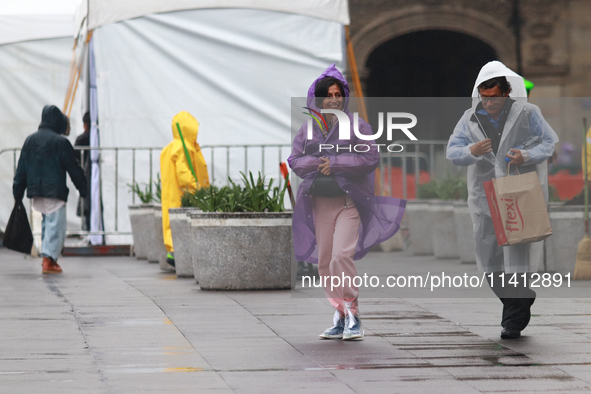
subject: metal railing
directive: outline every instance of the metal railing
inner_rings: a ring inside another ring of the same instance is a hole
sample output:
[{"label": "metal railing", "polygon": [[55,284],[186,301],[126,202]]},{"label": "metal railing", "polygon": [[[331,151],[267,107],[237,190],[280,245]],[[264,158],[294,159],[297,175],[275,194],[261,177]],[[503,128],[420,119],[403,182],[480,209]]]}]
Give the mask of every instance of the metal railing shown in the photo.
[{"label": "metal railing", "polygon": [[[405,148],[400,152],[390,152],[388,151],[380,153],[381,158],[379,167],[381,176],[381,195],[392,196],[392,187],[393,179],[392,174],[395,160],[401,161],[400,165],[402,174],[399,185],[393,185],[398,186],[402,189],[402,199],[408,199],[408,183],[407,176],[409,159],[413,166],[414,174],[415,190],[418,190],[420,179],[421,163],[425,164],[423,168],[428,169],[430,179],[434,179],[448,172],[452,171],[456,172],[459,170],[445,160],[443,168],[438,168],[436,163],[438,156],[444,159],[446,155],[448,140],[424,140],[420,141],[402,140],[396,140],[392,144],[402,145]],[[389,186],[384,183],[384,177],[388,180]],[[413,147],[412,151],[407,150],[409,147]]]},{"label": "metal railing", "polygon": [[16,153],[19,152],[20,152],[21,148],[8,148],[0,150],[0,157],[5,153],[12,152],[13,154],[13,175],[16,171],[17,163],[17,157]]},{"label": "metal railing", "polygon": [[[112,202],[102,201],[103,205],[113,210],[112,217],[114,221],[113,229],[109,231],[102,231],[68,230],[67,235],[130,235],[131,231],[119,231],[119,213],[121,173],[120,166],[123,151],[126,157],[131,157],[131,184],[139,183],[138,179],[146,181],[151,189],[155,176],[155,172],[159,172],[159,168],[154,172],[154,150],[159,154],[162,149],[161,147],[84,147],[76,146],[74,150],[83,151],[99,150],[99,155],[101,200],[105,197],[102,193],[103,187],[103,177],[113,178],[113,197]],[[276,150],[277,163],[275,167],[277,172],[273,177],[281,178],[279,164],[282,160],[291,150],[291,144],[267,144],[263,145],[204,145],[200,147],[205,158],[210,158],[208,165],[211,185],[216,182],[216,166],[218,169],[218,173],[225,174],[225,183],[229,184],[232,172],[232,156],[236,154],[236,150],[244,155],[243,167],[237,169],[247,174],[250,166],[252,171],[261,171],[263,176],[269,175],[265,169],[267,162],[276,160],[266,156],[269,154],[273,155],[273,150]],[[8,148],[0,150],[0,159],[3,155],[12,153],[13,177],[16,171],[19,153],[22,148]],[[138,172],[138,156],[139,152],[147,152],[147,168]],[[106,174],[105,170],[109,167],[105,162],[106,154],[112,154],[113,174]],[[249,152],[251,157],[260,156],[260,167],[249,160]],[[219,170],[220,163],[215,161],[220,157],[225,159],[221,165],[226,167]],[[135,205],[136,195],[132,192],[131,203]],[[84,218],[82,213],[81,223]]]},{"label": "metal railing", "polygon": [[[210,150],[210,163],[212,176],[210,183],[214,185],[215,179],[215,150],[225,150],[226,162],[226,173],[230,174],[230,149],[242,149],[244,154],[244,164],[243,171],[246,175],[248,172],[248,151],[254,149],[260,149],[262,175],[265,175],[264,168],[265,170],[265,151],[273,148],[277,149],[277,174],[278,178],[281,178],[281,173],[279,168],[279,164],[282,160],[282,153],[283,149],[291,149],[291,144],[268,144],[264,145],[207,145],[201,146],[201,150],[204,151]],[[229,185],[228,177],[226,177],[226,184]],[[204,158],[206,155],[204,152]]]},{"label": "metal railing", "polygon": [[[121,169],[124,168],[126,174],[132,176],[126,178],[134,184],[139,181],[145,181],[151,186],[159,169],[154,170],[154,150],[158,155],[162,147],[75,147],[76,150],[84,151],[99,150],[101,155],[99,161],[101,165],[100,178],[101,192],[103,188],[103,176],[113,180],[112,196],[100,195],[115,224],[109,230],[94,232],[80,230],[68,231],[68,234],[85,235],[93,234],[102,235],[128,235],[131,231],[121,231],[119,226],[120,206]],[[402,189],[402,198],[407,199],[409,187],[407,177],[409,165],[413,166],[410,173],[414,173],[414,186],[417,191],[420,181],[421,169],[428,171],[431,180],[445,174],[446,170],[453,170],[454,166],[438,165],[437,160],[445,157],[447,145],[447,141],[435,140],[412,141],[408,140],[399,140],[392,143],[405,147],[401,152],[382,152],[379,167],[382,179],[380,195],[392,196],[393,186]],[[229,184],[229,179],[233,171],[231,165],[237,165],[234,159],[238,154],[243,155],[242,168],[234,169],[248,173],[249,168],[252,172],[261,171],[263,175],[271,175],[264,170],[270,161],[277,163],[275,167],[277,172],[273,177],[282,178],[278,163],[287,157],[292,146],[288,144],[269,144],[267,145],[201,145],[202,154],[207,158],[211,184],[223,182],[225,174],[225,184]],[[20,148],[8,148],[0,150],[0,157],[12,153],[13,175],[16,170]],[[402,173],[399,183],[394,183],[392,170],[398,166]],[[121,165],[122,156],[128,161],[131,157],[130,166]],[[146,151],[147,156],[139,161],[137,157]],[[136,196],[134,192],[131,197],[131,203],[136,204]],[[138,169],[138,161],[148,165]],[[108,154],[109,165],[105,165],[105,158]],[[107,168],[111,174],[106,173]],[[218,175],[216,179],[216,167]]]}]

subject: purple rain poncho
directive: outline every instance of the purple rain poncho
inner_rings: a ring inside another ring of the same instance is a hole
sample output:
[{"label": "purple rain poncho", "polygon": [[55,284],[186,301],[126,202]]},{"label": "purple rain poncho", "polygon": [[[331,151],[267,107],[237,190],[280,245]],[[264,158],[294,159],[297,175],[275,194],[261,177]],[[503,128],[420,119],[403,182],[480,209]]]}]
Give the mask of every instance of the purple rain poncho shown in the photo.
[{"label": "purple rain poncho", "polygon": [[[302,180],[299,186],[293,216],[293,237],[296,260],[318,264],[318,253],[315,232],[315,224],[312,206],[312,196],[308,193],[316,176],[320,173],[317,169],[322,162],[319,157],[330,157],[330,175],[334,176],[339,185],[354,201],[360,215],[359,239],[356,247],[355,260],[361,259],[368,253],[372,246],[383,242],[391,237],[399,230],[407,201],[389,197],[375,197],[375,171],[379,162],[379,153],[374,145],[368,152],[351,153],[347,151],[319,151],[319,144],[346,145],[364,144],[371,146],[372,141],[364,141],[356,137],[353,131],[353,115],[348,108],[349,87],[344,77],[332,63],[314,82],[308,90],[307,106],[317,111],[321,111],[315,104],[315,87],[317,82],[326,77],[334,77],[342,82],[345,90],[344,112],[349,116],[351,127],[351,140],[340,140],[337,124],[333,125],[325,140],[318,126],[313,124],[313,140],[307,140],[307,124],[302,125],[292,144],[292,152],[288,160],[290,167]],[[359,132],[368,135],[373,134],[371,126],[360,118],[359,123]]]}]

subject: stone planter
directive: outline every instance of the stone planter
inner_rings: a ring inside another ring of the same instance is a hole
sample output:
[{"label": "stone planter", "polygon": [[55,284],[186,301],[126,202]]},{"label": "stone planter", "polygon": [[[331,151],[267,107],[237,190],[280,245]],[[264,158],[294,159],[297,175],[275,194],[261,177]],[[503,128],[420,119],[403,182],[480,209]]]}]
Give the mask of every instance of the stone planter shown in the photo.
[{"label": "stone planter", "polygon": [[147,251],[147,258],[150,263],[159,263],[161,268],[165,266],[166,270],[173,269],[166,262],[166,255],[167,253],[164,244],[163,237],[161,204],[153,204],[153,214],[149,225],[146,231],[148,242]]},{"label": "stone planter", "polygon": [[149,247],[150,239],[149,234],[149,229],[153,226],[154,208],[154,204],[141,204],[137,205],[129,205],[128,207],[133,239],[133,248],[136,259],[147,259],[147,251]]},{"label": "stone planter", "polygon": [[431,200],[426,199],[408,200],[407,203],[405,213],[405,220],[407,221],[410,234],[410,241],[412,249],[414,255],[433,255],[431,213],[429,209]]},{"label": "stone planter", "polygon": [[550,203],[549,210],[549,215],[553,233],[550,237],[545,240],[546,252],[546,271],[564,274],[570,273],[573,274],[576,260],[577,248],[579,243],[585,235],[584,222],[584,206],[566,206]]},{"label": "stone planter", "polygon": [[282,213],[191,213],[191,230],[196,253],[193,257],[195,278],[202,290],[250,290],[273,289],[290,289],[292,282],[292,258],[291,212]]},{"label": "stone planter", "polygon": [[457,201],[453,203],[454,215],[454,219],[459,258],[462,263],[475,264],[476,262],[475,248],[473,226],[467,202],[461,201]]},{"label": "stone planter", "polygon": [[166,262],[167,252],[164,243],[163,235],[162,216],[162,212],[161,205],[157,204],[159,205],[155,205],[154,214],[154,243],[152,247],[154,260],[158,262],[161,270],[166,271],[174,272],[175,268]]},{"label": "stone planter", "polygon": [[433,253],[437,259],[455,259],[459,258],[458,248],[458,244],[456,236],[454,216],[454,206],[452,201],[432,200],[430,206],[431,231],[433,248]]},{"label": "stone planter", "polygon": [[380,248],[383,252],[388,252],[402,250],[404,249],[404,245],[403,240],[401,233],[399,230],[396,234],[389,239],[379,244]]},{"label": "stone planter", "polygon": [[175,266],[177,277],[194,277],[194,273],[192,257],[199,252],[193,248],[190,218],[189,214],[202,212],[199,208],[171,208],[169,211],[170,224],[173,242],[174,250]]}]

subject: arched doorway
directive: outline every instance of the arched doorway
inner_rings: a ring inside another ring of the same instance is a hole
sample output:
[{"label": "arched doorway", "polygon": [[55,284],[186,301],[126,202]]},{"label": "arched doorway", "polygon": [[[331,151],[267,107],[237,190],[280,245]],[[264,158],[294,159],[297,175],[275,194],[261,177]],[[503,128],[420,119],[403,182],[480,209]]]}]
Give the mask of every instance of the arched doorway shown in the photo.
[{"label": "arched doorway", "polygon": [[368,72],[365,94],[369,97],[465,97],[470,96],[474,82],[481,67],[489,61],[498,59],[497,53],[490,45],[472,36],[462,33],[444,30],[424,30],[398,36],[378,46],[369,56],[365,65]]},{"label": "arched doorway", "polygon": [[[488,62],[497,59],[496,51],[488,44],[468,34],[440,29],[432,29],[403,34],[383,43],[368,55],[365,69],[368,74],[365,83],[369,122],[375,130],[378,126],[379,112],[408,112],[414,114],[419,120],[414,128],[415,136],[421,140],[447,140],[464,111],[471,106],[470,98],[475,80],[482,66]],[[379,99],[384,97],[392,98],[387,100]],[[385,141],[385,135],[380,142]]]}]

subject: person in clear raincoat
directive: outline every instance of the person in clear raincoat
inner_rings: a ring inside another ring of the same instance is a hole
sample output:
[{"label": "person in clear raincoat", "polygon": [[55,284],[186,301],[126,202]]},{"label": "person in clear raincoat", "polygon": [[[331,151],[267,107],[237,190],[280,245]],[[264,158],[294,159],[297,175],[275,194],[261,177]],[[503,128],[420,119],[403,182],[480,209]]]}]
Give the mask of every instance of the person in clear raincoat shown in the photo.
[{"label": "person in clear raincoat", "polygon": [[[552,156],[558,137],[543,117],[539,108],[527,102],[527,96],[523,78],[498,61],[492,61],[483,66],[478,76],[472,93],[473,107],[466,111],[456,126],[447,146],[447,158],[457,165],[468,166],[468,202],[474,229],[476,259],[479,271],[494,274],[492,288],[503,304],[503,313],[501,338],[508,339],[518,338],[531,319],[530,309],[535,299],[535,292],[527,287],[527,281],[521,283],[513,289],[509,287],[500,288],[500,273],[525,273],[536,272],[543,255],[543,241],[518,245],[499,247],[497,241],[483,183],[492,179],[507,176],[508,160],[510,165],[510,174],[523,173],[536,171],[547,203],[548,199],[548,172],[546,160]],[[504,277],[507,285],[508,276]]]}]

